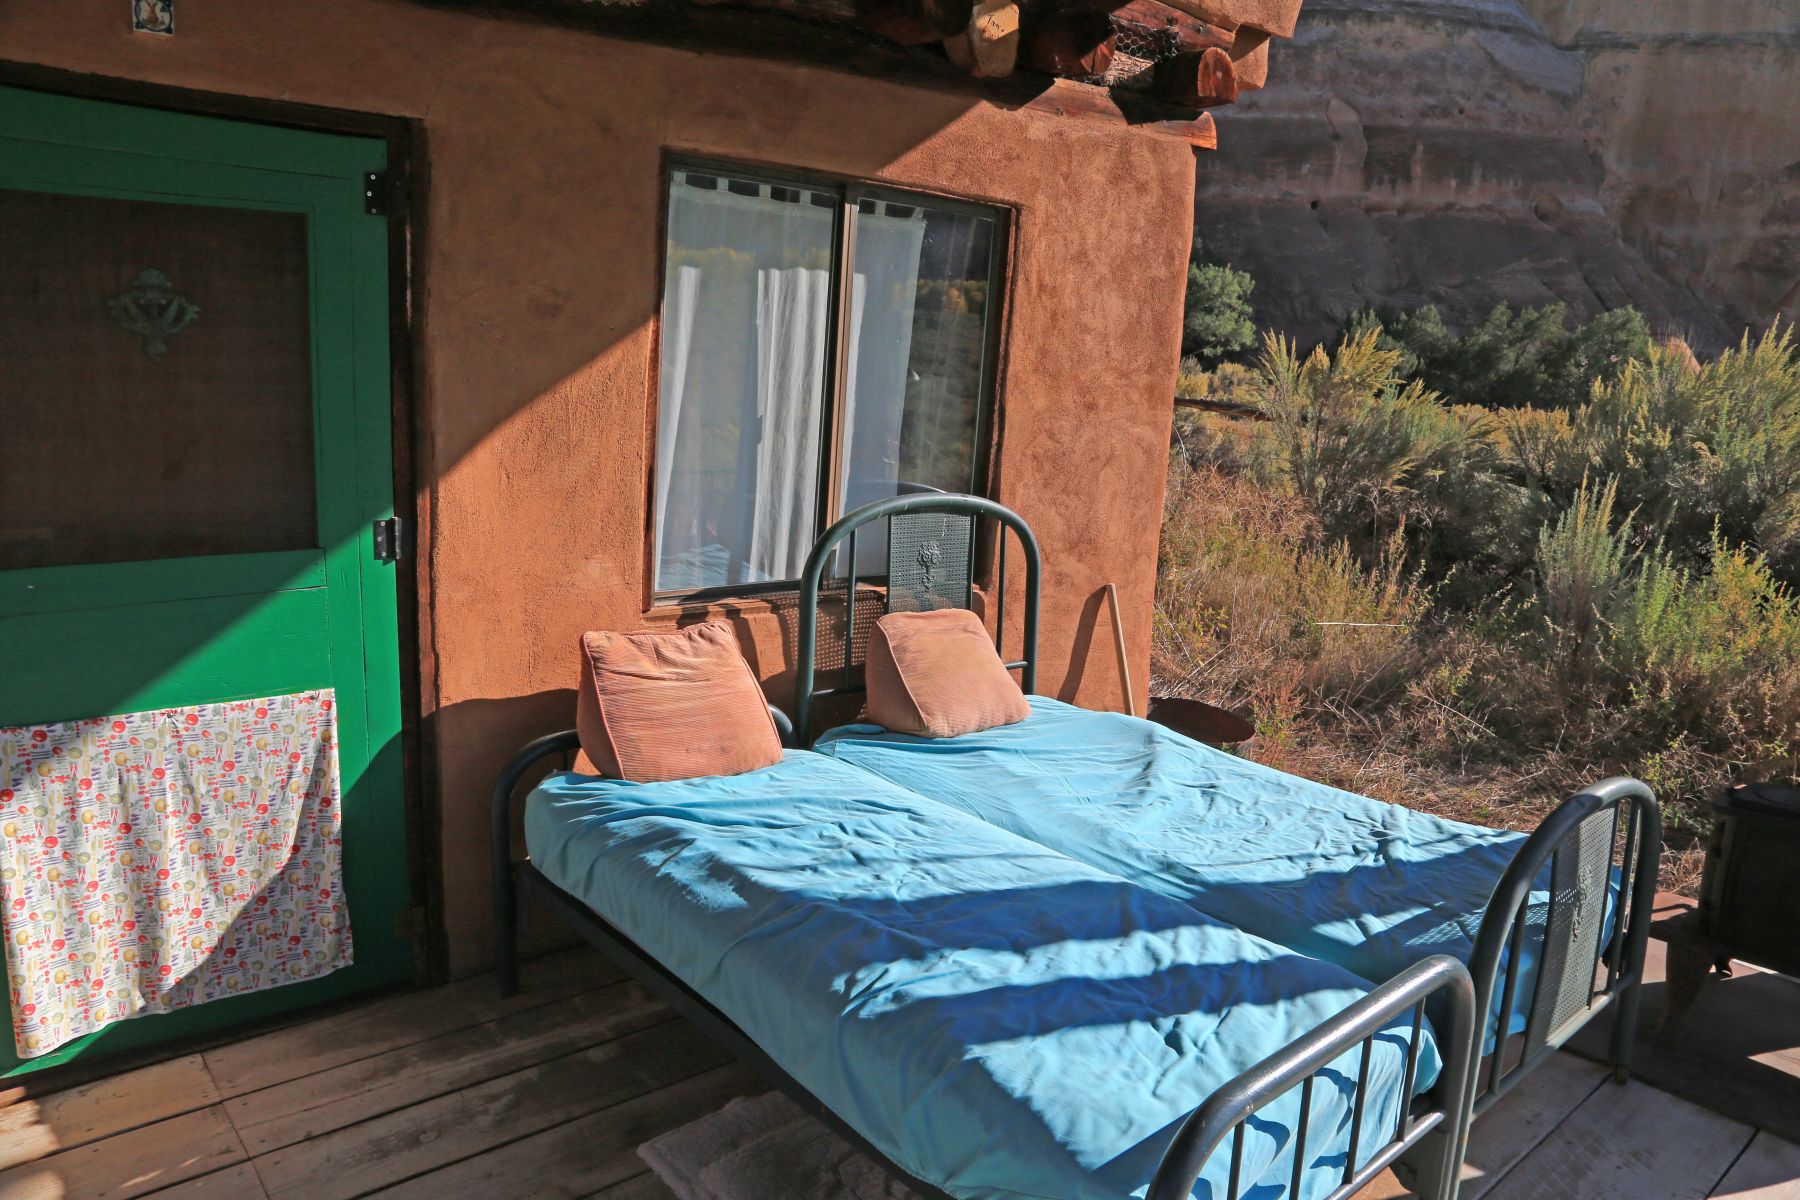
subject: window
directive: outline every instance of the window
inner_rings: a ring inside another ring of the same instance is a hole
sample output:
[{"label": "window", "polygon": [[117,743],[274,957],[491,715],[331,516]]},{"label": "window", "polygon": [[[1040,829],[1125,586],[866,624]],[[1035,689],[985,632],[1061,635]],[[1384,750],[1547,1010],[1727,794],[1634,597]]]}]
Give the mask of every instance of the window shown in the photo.
[{"label": "window", "polygon": [[977,487],[992,366],[990,362],[1003,218],[996,210],[885,190],[782,179],[758,173],[682,166],[670,172],[653,521],[654,588],[663,594],[775,584],[797,579],[816,536],[837,516],[880,498],[924,490],[969,491]]}]

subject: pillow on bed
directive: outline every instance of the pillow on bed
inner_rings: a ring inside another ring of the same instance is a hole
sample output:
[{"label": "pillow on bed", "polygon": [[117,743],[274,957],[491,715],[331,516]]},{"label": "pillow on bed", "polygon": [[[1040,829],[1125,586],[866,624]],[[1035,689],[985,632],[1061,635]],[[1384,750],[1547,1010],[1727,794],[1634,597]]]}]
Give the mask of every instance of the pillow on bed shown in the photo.
[{"label": "pillow on bed", "polygon": [[681,630],[627,633],[590,631],[581,637],[581,675],[577,708],[577,727],[583,752],[601,775],[642,783],[737,774],[778,763],[783,755],[780,740],[762,692],[728,624],[712,620]]},{"label": "pillow on bed", "polygon": [[951,737],[1019,722],[1031,714],[1024,695],[1000,658],[981,619],[965,609],[944,609],[928,612],[888,614],[877,621],[865,655],[869,719],[891,731],[934,737]]}]

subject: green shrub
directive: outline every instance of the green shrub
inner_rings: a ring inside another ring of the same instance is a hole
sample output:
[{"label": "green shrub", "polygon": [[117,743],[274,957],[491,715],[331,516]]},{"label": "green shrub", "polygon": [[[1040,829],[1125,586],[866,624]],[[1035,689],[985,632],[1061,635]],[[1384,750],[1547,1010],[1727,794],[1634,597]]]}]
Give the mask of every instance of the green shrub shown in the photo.
[{"label": "green shrub", "polygon": [[1791,755],[1800,739],[1800,599],[1775,579],[1762,556],[1714,538],[1710,571],[1696,575],[1652,555],[1617,609],[1611,670],[1635,736],[1648,745],[1687,739],[1706,752],[1732,758],[1736,767]]},{"label": "green shrub", "polygon": [[1513,413],[1501,417],[1502,446],[1513,476],[1557,505],[1571,503],[1586,475],[1615,479],[1619,505],[1633,513],[1631,538],[1639,548],[1659,543],[1678,565],[1702,569],[1710,556],[1716,529],[1726,544],[1754,546],[1766,556],[1777,579],[1800,583],[1800,355],[1789,328],[1782,327],[1700,366],[1682,346],[1657,348],[1614,380],[1597,383],[1590,400],[1567,418]]},{"label": "green shrub", "polygon": [[1399,353],[1401,374],[1461,403],[1502,409],[1516,407],[1573,408],[1585,399],[1595,382],[1615,380],[1631,362],[1642,360],[1652,348],[1649,330],[1642,316],[1630,307],[1610,310],[1571,330],[1561,303],[1514,311],[1502,303],[1479,324],[1461,336],[1450,333],[1434,305],[1403,312],[1367,309],[1352,314],[1343,325],[1346,336],[1379,327],[1385,345]]},{"label": "green shrub", "polygon": [[1538,576],[1540,633],[1560,665],[1567,684],[1585,682],[1599,668],[1607,617],[1619,595],[1634,559],[1625,536],[1613,526],[1617,481],[1609,481],[1603,489],[1592,489],[1585,480],[1573,504],[1539,532],[1536,562]]},{"label": "green shrub", "polygon": [[1205,259],[1202,241],[1196,236],[1189,266],[1183,325],[1182,353],[1209,362],[1216,362],[1251,347],[1256,339],[1250,295],[1254,289],[1254,281],[1248,273]]},{"label": "green shrub", "polygon": [[1179,689],[1254,709],[1261,720],[1282,722],[1316,703],[1349,699],[1371,704],[1396,693],[1412,670],[1410,631],[1429,609],[1429,597],[1396,557],[1366,569],[1343,545],[1324,541],[1312,516],[1248,477],[1205,467],[1193,470],[1178,460],[1170,478],[1161,548],[1155,629],[1156,669]]},{"label": "green shrub", "polygon": [[1473,407],[1447,408],[1433,392],[1399,374],[1400,351],[1383,347],[1376,329],[1349,337],[1329,355],[1321,348],[1302,358],[1289,341],[1269,337],[1247,393],[1270,419],[1258,440],[1264,477],[1291,487],[1318,517],[1326,536],[1350,544],[1365,565],[1373,565],[1399,536],[1409,558],[1439,590],[1442,602],[1458,608],[1486,598],[1522,576],[1530,552],[1527,540],[1538,511],[1529,492],[1502,476],[1491,414]]}]

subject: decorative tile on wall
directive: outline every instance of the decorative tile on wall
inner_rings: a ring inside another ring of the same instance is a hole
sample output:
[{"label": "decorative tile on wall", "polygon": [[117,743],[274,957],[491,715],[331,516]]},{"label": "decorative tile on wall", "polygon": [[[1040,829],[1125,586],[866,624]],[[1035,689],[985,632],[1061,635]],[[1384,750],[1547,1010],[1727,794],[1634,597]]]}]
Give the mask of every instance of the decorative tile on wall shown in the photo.
[{"label": "decorative tile on wall", "polygon": [[15,1042],[20,1057],[35,1057],[114,1021],[316,978],[352,962],[351,934],[341,875],[342,834],[333,691],[328,689],[257,700],[227,702],[0,730],[0,906]]},{"label": "decorative tile on wall", "polygon": [[173,0],[131,0],[133,31],[172,36],[174,32]]}]

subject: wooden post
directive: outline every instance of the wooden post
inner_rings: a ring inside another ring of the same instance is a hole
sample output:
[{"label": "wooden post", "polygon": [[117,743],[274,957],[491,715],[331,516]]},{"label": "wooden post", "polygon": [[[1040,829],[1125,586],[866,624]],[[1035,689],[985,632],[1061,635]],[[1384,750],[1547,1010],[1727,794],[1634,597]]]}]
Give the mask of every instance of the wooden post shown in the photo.
[{"label": "wooden post", "polygon": [[1139,716],[1130,670],[1120,604],[1115,584],[1108,582],[1105,589],[1110,608],[1116,658],[1125,700],[1127,715]]},{"label": "wooden post", "polygon": [[1162,100],[1181,106],[1201,109],[1236,101],[1238,91],[1235,68],[1228,53],[1216,47],[1210,47],[1197,54],[1184,54],[1156,63],[1153,90]]},{"label": "wooden post", "polygon": [[1112,9],[1110,15],[1115,27],[1158,33],[1171,39],[1175,51],[1198,53],[1211,46],[1229,50],[1234,43],[1232,32],[1212,25],[1153,0],[1130,0]]}]

